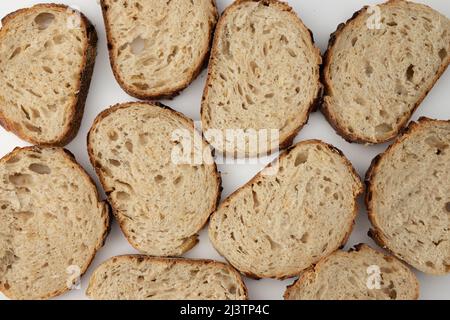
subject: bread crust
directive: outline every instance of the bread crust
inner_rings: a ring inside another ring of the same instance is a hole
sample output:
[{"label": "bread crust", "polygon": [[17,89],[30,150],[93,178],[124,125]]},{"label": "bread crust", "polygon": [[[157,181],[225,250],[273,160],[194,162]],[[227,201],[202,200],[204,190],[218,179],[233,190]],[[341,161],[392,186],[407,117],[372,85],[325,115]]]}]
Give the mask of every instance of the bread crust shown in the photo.
[{"label": "bread crust", "polygon": [[[308,276],[313,276],[318,273],[319,273],[321,269],[323,264],[328,260],[329,256],[322,259],[317,263],[313,266],[303,272],[296,281],[290,285],[288,285],[284,294],[283,293],[283,297],[286,301],[289,296],[291,291],[296,290],[306,281]],[[385,255],[381,252],[372,248],[366,244],[360,243],[349,249],[348,252],[357,252],[367,250],[372,250],[376,252],[381,255],[383,255],[388,258],[398,260],[394,257]],[[420,290],[419,283],[416,277],[414,277],[415,281],[415,287],[413,300],[417,300],[420,294]],[[405,264],[405,268],[409,268],[406,266]],[[399,262],[403,264],[400,260]]]},{"label": "bread crust", "polygon": [[[354,177],[357,182],[358,180],[359,187],[354,192],[354,205],[352,213],[352,222],[349,226],[346,234],[336,249],[341,248],[345,245],[349,238],[354,226],[355,220],[357,216],[359,208],[356,199],[363,193],[364,189],[361,179],[349,160],[345,156],[341,150],[332,145],[316,139],[313,139],[300,142],[290,147],[285,151],[276,159],[262,170],[246,183],[228,196],[221,204],[221,206],[225,206],[229,204],[233,198],[243,189],[251,185],[260,177],[262,172],[269,168],[276,166],[277,162],[288,156],[292,149],[299,145],[313,144],[318,143],[327,148],[331,151],[339,155],[343,159],[346,166]],[[231,265],[247,277],[257,280],[269,277],[243,270],[241,270],[232,264],[220,250],[215,246],[213,241],[211,241],[217,252]],[[299,271],[293,272],[286,275],[282,274],[276,274],[268,278],[284,280],[295,276],[304,271],[299,269]],[[209,236],[211,240],[211,235],[209,235]],[[215,214],[214,212],[211,217]]]},{"label": "bread crust", "polygon": [[[241,4],[247,2],[260,2],[266,5],[272,5],[280,9],[280,10],[288,12],[295,17],[298,24],[301,28],[305,28],[308,32],[310,36],[310,40],[316,52],[320,67],[322,59],[320,49],[315,45],[314,38],[312,31],[308,28],[294,11],[287,3],[276,0],[235,0],[232,4],[225,9],[216,25],[216,30],[220,30],[226,19],[229,13]],[[307,109],[306,116],[303,122],[296,128],[287,134],[283,139],[281,136],[278,148],[282,150],[290,146],[298,133],[308,122],[310,113],[316,111],[320,104],[323,92],[323,86],[320,81],[320,74],[317,78],[317,82],[319,86],[318,91],[311,104]],[[208,72],[202,98],[201,107],[201,115],[202,125],[205,126],[204,116],[206,105],[206,97],[209,93],[209,86],[212,81],[214,81],[211,70],[215,66],[216,62],[215,57],[218,53],[218,48],[219,36],[216,31],[212,43],[211,54],[209,58]],[[277,150],[275,146],[271,150],[267,150],[267,154],[271,154]],[[223,150],[218,150],[222,152]]]},{"label": "bread crust", "polygon": [[[412,115],[417,109],[445,71],[450,63],[450,56],[448,56],[445,63],[443,62],[435,75],[431,84],[415,103],[413,108],[405,114],[394,132],[389,137],[382,139],[369,139],[350,132],[343,126],[339,124],[334,113],[330,109],[329,104],[322,98],[320,109],[330,124],[339,135],[348,142],[352,143],[369,144],[380,144],[394,139],[402,130],[406,126]],[[332,82],[329,75],[330,66],[334,58],[334,46],[337,40],[347,28],[351,28],[358,18],[368,10],[369,6],[364,6],[363,8],[355,12],[351,18],[344,23],[339,24],[335,32],[331,34],[326,52],[324,54],[323,68],[321,74],[322,82],[324,86],[324,97],[332,93],[333,89]],[[389,0],[386,2],[378,6],[381,7],[385,7],[397,3],[405,3],[405,0]],[[410,3],[411,5],[422,6],[431,9],[430,7],[423,4]]]},{"label": "bread crust", "polygon": [[[90,161],[104,189],[111,207],[112,214],[117,220],[122,231],[131,245],[138,250],[139,246],[135,242],[124,226],[123,220],[118,212],[118,204],[116,204],[110,195],[110,192],[107,188],[106,182],[97,163],[90,137],[93,131],[100,122],[109,115],[118,110],[123,109],[137,105],[146,105],[149,107],[157,106],[161,108],[169,111],[175,116],[182,119],[189,128],[195,129],[193,121],[184,115],[161,103],[157,102],[130,102],[128,103],[121,103],[114,105],[100,113],[96,118],[87,136],[87,149]],[[209,216],[215,211],[221,199],[222,185],[222,181],[220,173],[217,168],[217,165],[214,161],[213,168],[214,176],[217,182],[216,200],[209,211],[210,213],[205,221],[198,229],[199,231],[205,227],[209,220]],[[198,237],[194,235],[190,242],[186,243],[183,249],[183,253],[188,251],[194,247],[199,242]],[[208,145],[206,141],[202,138],[204,144]]]},{"label": "bread crust", "polygon": [[[377,196],[373,180],[374,176],[377,175],[381,161],[384,157],[390,155],[396,148],[401,146],[402,142],[417,130],[419,130],[422,124],[429,123],[450,123],[450,120],[437,120],[425,117],[420,117],[417,122],[411,121],[409,125],[405,128],[393,144],[390,145],[385,151],[378,155],[373,159],[369,168],[366,173],[365,180],[366,187],[365,202],[368,214],[368,217],[373,227],[369,230],[368,234],[379,246],[388,251],[393,255],[404,261],[403,259],[390,249],[387,244],[386,238],[376,221],[376,213],[373,207],[373,198]],[[443,275],[448,273],[444,273],[436,271],[434,275]]]},{"label": "bread crust", "polygon": [[68,111],[68,124],[59,138],[49,141],[41,141],[27,135],[21,128],[11,121],[0,111],[0,125],[6,130],[12,132],[21,139],[36,145],[55,147],[63,147],[73,140],[77,134],[79,130],[84,112],[85,105],[89,89],[94,68],[97,51],[97,45],[98,37],[94,26],[84,14],[65,5],[59,4],[51,4],[37,4],[32,7],[20,9],[5,16],[2,20],[3,27],[0,30],[0,39],[4,36],[5,26],[14,18],[26,12],[47,8],[64,12],[70,9],[75,11],[81,16],[81,23],[86,37],[86,41],[83,50],[84,54],[82,63],[82,67],[80,71],[80,78],[74,91],[76,92],[69,110]]},{"label": "bread crust", "polygon": [[[44,149],[52,149],[59,150],[70,164],[75,166],[83,177],[92,185],[95,191],[97,200],[103,204],[104,208],[102,216],[104,228],[104,232],[91,255],[80,271],[80,277],[84,275],[88,268],[91,264],[96,254],[100,248],[104,246],[107,237],[110,231],[110,209],[109,204],[105,201],[101,201],[99,193],[95,183],[91,176],[86,171],[76,160],[73,154],[68,150],[58,147],[48,147],[31,146],[22,148],[16,147],[12,151],[0,159],[0,163],[3,163],[16,156],[17,153],[26,150],[37,152]],[[40,299],[49,299],[53,297],[58,296],[70,290],[65,284],[63,287],[58,290],[49,293],[38,298]],[[23,299],[23,297],[14,296],[12,292],[0,284],[0,291],[7,297],[11,299]]]},{"label": "bread crust", "polygon": [[[103,262],[102,264],[106,263],[114,259],[123,260],[129,260],[148,261],[153,261],[157,262],[178,264],[191,265],[198,265],[223,267],[231,271],[235,276],[239,284],[244,291],[245,300],[248,300],[248,290],[238,271],[228,264],[213,260],[209,259],[195,259],[177,258],[173,258],[153,257],[146,255],[141,255],[124,255],[113,257]],[[88,288],[86,290],[86,295],[91,296],[93,282],[95,282],[95,272],[90,280]]]},{"label": "bread crust", "polygon": [[215,24],[219,15],[215,1],[216,0],[210,0],[211,4],[215,10],[215,22],[210,25],[208,36],[207,46],[203,49],[203,53],[199,63],[194,68],[190,78],[177,87],[175,87],[170,90],[162,91],[152,94],[145,92],[147,90],[140,90],[133,88],[127,84],[125,80],[122,78],[114,57],[114,51],[116,44],[113,39],[111,29],[111,25],[107,14],[109,8],[105,1],[106,0],[100,0],[106,33],[107,39],[107,47],[108,47],[110,63],[114,76],[122,89],[129,95],[142,100],[150,100],[171,99],[177,96],[181,91],[185,89],[196,79],[203,69],[207,67],[213,36],[215,29]]}]

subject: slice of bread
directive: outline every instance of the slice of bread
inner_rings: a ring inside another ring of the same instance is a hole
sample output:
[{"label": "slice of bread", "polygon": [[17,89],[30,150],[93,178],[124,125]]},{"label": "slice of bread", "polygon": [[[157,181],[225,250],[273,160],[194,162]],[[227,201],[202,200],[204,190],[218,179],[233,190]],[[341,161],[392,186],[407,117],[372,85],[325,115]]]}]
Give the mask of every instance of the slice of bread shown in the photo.
[{"label": "slice of bread", "polygon": [[5,129],[13,132],[22,139],[37,145],[62,146],[70,142],[77,134],[81,121],[92,75],[96,54],[97,35],[94,27],[83,14],[63,5],[49,4],[39,4],[30,8],[22,9],[8,15],[2,19],[3,26],[0,31],[0,123]]},{"label": "slice of bread", "polygon": [[347,23],[341,24],[331,37],[324,61],[323,76],[325,91],[322,107],[322,111],[336,131],[348,141],[373,144],[384,142],[395,137],[407,123],[413,113],[445,70],[450,62],[450,20],[425,5],[399,0],[392,0],[374,7],[365,7],[354,15]]},{"label": "slice of bread", "polygon": [[362,244],[347,252],[339,250],[322,260],[317,264],[300,275],[299,279],[292,285],[288,287],[284,295],[285,300],[417,300],[419,295],[419,284],[415,275],[402,263],[393,257],[379,252],[366,245]]},{"label": "slice of bread", "polygon": [[433,120],[421,117],[417,123],[412,122],[402,136],[382,154],[376,157],[366,175],[367,190],[366,201],[370,219],[374,229],[369,233],[380,245],[386,247],[397,256],[419,270],[431,274],[442,275],[450,272],[450,121]]},{"label": "slice of bread", "polygon": [[[275,150],[289,146],[298,132],[307,121],[310,112],[316,104],[321,92],[320,75],[321,56],[319,49],[315,47],[312,34],[287,4],[273,0],[238,0],[226,9],[218,23],[215,34],[209,66],[209,71],[202,102],[201,117],[206,139],[220,152],[237,157],[263,155]],[[236,142],[228,129],[242,130],[243,142]],[[252,146],[249,134],[260,140],[258,146]],[[277,130],[276,135],[261,130]],[[217,130],[223,137],[216,137]]]},{"label": "slice of bread", "polygon": [[105,202],[101,202],[95,185],[89,176],[68,151],[59,148],[19,147],[0,160],[0,291],[11,299],[45,299],[64,293],[86,270],[98,249],[102,246],[109,227],[109,208]]},{"label": "slice of bread", "polygon": [[286,278],[296,275],[343,245],[351,232],[357,212],[357,196],[364,190],[360,179],[349,162],[340,151],[332,146],[317,140],[308,140],[300,143],[290,148],[273,163],[225,200],[211,217],[209,228],[209,236],[215,248],[236,268],[248,276],[255,278]]},{"label": "slice of bread", "polygon": [[197,260],[166,258],[156,258],[139,255],[127,255],[114,257],[106,261],[97,268],[92,276],[86,293],[90,298],[98,300],[243,300],[247,299],[247,290],[238,272],[226,264],[209,260]]},{"label": "slice of bread", "polygon": [[104,20],[107,33],[108,43],[111,65],[115,76],[119,84],[128,94],[141,99],[171,98],[189,85],[198,75],[207,61],[214,28],[217,20],[218,14],[213,0],[198,0],[194,1],[186,0],[135,0],[131,1],[101,0]]},{"label": "slice of bread", "polygon": [[[221,193],[221,180],[209,147],[194,128],[193,121],[161,104],[139,102],[117,105],[102,112],[95,120],[88,137],[88,150],[91,161],[107,194],[115,215],[124,233],[132,245],[141,252],[156,256],[178,256],[190,249],[198,242],[197,234],[207,221],[210,215],[215,209]],[[184,151],[188,158],[174,158],[180,149]],[[201,148],[203,153],[203,159],[194,159]]]}]

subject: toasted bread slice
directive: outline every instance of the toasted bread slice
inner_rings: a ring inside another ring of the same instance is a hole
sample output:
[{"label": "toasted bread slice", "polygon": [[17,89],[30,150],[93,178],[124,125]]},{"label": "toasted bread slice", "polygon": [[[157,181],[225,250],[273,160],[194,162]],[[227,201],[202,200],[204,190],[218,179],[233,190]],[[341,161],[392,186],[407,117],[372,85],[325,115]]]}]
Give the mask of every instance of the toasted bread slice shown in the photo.
[{"label": "toasted bread slice", "polygon": [[[202,140],[201,136],[194,128],[192,120],[164,106],[153,103],[136,102],[117,105],[101,113],[95,120],[88,137],[88,150],[91,161],[107,194],[116,217],[125,235],[134,247],[144,253],[156,256],[178,256],[190,249],[198,242],[197,234],[207,221],[210,215],[215,209],[221,193],[221,180],[208,145]],[[195,159],[198,150],[203,153],[203,158]],[[187,158],[180,154],[177,160],[179,150],[183,151]]]},{"label": "toasted bread slice", "polygon": [[357,196],[364,190],[360,179],[349,162],[340,151],[332,146],[317,140],[308,140],[300,143],[289,149],[276,161],[225,200],[211,217],[209,228],[209,236],[215,248],[236,268],[245,274],[255,278],[287,278],[298,274],[334,251],[345,243],[352,229],[357,212]]},{"label": "toasted bread slice", "polygon": [[76,135],[80,126],[94,65],[96,54],[97,35],[94,27],[83,14],[63,5],[49,4],[41,4],[28,8],[19,10],[8,15],[2,19],[3,26],[0,31],[0,123],[5,129],[13,132],[21,138],[36,145],[63,146],[70,142]]},{"label": "toasted bread slice", "polygon": [[383,153],[375,158],[366,176],[367,189],[366,202],[373,229],[370,234],[380,245],[386,247],[398,257],[419,270],[431,274],[442,275],[450,272],[450,121],[444,121],[422,118],[416,123],[411,123],[405,133],[400,137]]},{"label": "toasted bread slice", "polygon": [[[294,12],[287,4],[273,0],[238,0],[225,10],[218,23],[215,34],[209,66],[209,71],[202,102],[201,117],[206,139],[220,152],[236,157],[263,155],[290,145],[297,133],[307,121],[310,112],[319,98],[321,89],[320,74],[321,55],[319,49],[315,47],[311,33]],[[231,135],[229,129],[234,129],[243,140],[235,141],[236,137]],[[258,141],[255,147],[248,135],[254,136]],[[278,134],[272,134],[272,130],[276,130]],[[217,131],[222,136],[216,136]]]},{"label": "toasted bread slice", "polygon": [[64,293],[86,270],[98,249],[102,246],[109,227],[109,208],[106,203],[100,201],[95,184],[69,152],[59,148],[26,147],[21,149],[17,148],[0,160],[0,291],[11,299],[45,299]]},{"label": "toasted bread slice", "polygon": [[238,272],[226,264],[209,260],[198,260],[166,258],[156,258],[139,255],[125,255],[111,258],[98,267],[92,276],[86,293],[91,299],[106,300],[242,300],[247,299],[247,290]]},{"label": "toasted bread slice", "polygon": [[324,62],[323,77],[325,88],[322,110],[328,120],[340,135],[349,141],[370,144],[381,143],[394,138],[407,123],[413,113],[445,70],[450,62],[450,20],[441,14],[424,5],[402,0],[392,0],[374,7],[365,7],[354,15],[346,24],[341,24],[331,38]]},{"label": "toasted bread slice", "polygon": [[170,98],[186,87],[195,79],[202,69],[208,56],[213,33],[218,15],[214,0],[198,0],[194,1],[184,0],[143,0],[127,1],[101,0],[104,20],[107,33],[109,51],[112,69],[119,84],[128,94],[141,99],[147,99]]},{"label": "toasted bread slice", "polygon": [[417,300],[419,295],[419,284],[415,275],[402,263],[393,257],[379,252],[363,244],[348,252],[339,250],[322,260],[317,264],[300,275],[299,279],[292,285],[288,287],[284,295],[285,300]]}]

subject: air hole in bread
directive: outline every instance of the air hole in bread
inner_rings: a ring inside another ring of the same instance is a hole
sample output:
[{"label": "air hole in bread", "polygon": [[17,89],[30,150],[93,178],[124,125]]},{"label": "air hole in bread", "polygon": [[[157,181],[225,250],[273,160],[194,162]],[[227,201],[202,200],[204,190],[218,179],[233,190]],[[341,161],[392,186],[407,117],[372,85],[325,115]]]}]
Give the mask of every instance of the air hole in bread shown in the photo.
[{"label": "air hole in bread", "polygon": [[375,129],[376,133],[379,134],[383,134],[390,133],[393,129],[392,125],[386,123],[382,123],[382,124],[376,126]]},{"label": "air hole in bread", "polygon": [[304,244],[306,244],[308,242],[309,238],[309,234],[310,233],[306,232],[301,236],[300,241]]},{"label": "air hole in bread", "polygon": [[359,104],[357,105],[365,106],[366,104],[366,100],[363,98],[358,96],[359,97],[357,97],[354,99],[355,103]]},{"label": "air hole in bread", "polygon": [[131,153],[133,153],[133,144],[132,142],[128,140],[128,141],[125,142],[125,146],[127,150]]},{"label": "air hole in bread", "polygon": [[53,40],[55,44],[62,44],[65,40],[64,36],[62,35],[57,35],[53,37]]},{"label": "air hole in bread", "polygon": [[108,132],[108,138],[112,141],[116,141],[118,139],[118,135],[116,131],[112,131]]},{"label": "air hole in bread", "polygon": [[297,167],[302,164],[306,163],[308,159],[308,154],[306,153],[301,152],[299,153],[298,153],[295,159],[294,165]]},{"label": "air hole in bread", "polygon": [[414,65],[410,64],[406,71],[406,77],[408,81],[412,82],[412,81],[414,77]]},{"label": "air hole in bread", "polygon": [[174,179],[173,183],[174,185],[178,185],[182,180],[182,176],[179,176],[175,179]]},{"label": "air hole in bread", "polygon": [[160,183],[166,179],[161,175],[157,175],[154,177],[154,181],[158,183]]},{"label": "air hole in bread", "polygon": [[51,168],[46,165],[37,163],[33,163],[29,165],[29,169],[34,172],[38,174],[50,174],[51,172]]},{"label": "air hole in bread", "polygon": [[139,54],[144,50],[145,46],[145,40],[139,36],[138,37],[133,40],[133,41],[129,43],[131,52],[135,55],[137,55]]},{"label": "air hole in bread", "polygon": [[53,72],[53,71],[50,67],[46,66],[44,66],[42,67],[44,71],[50,74],[54,73]]},{"label": "air hole in bread", "polygon": [[393,27],[391,26],[396,26],[399,24],[395,23],[397,22],[391,21],[386,23],[387,25]]},{"label": "air hole in bread", "polygon": [[121,166],[121,162],[115,159],[109,159],[109,163],[110,163],[114,166],[118,167]]},{"label": "air hole in bread", "polygon": [[442,61],[446,58],[448,54],[446,49],[444,48],[442,48],[438,53],[440,58]]},{"label": "air hole in bread", "polygon": [[41,128],[28,123],[25,123],[25,127],[29,130],[38,134],[39,134],[43,131],[42,130]]},{"label": "air hole in bread", "polygon": [[9,176],[9,181],[13,184],[17,186],[26,186],[31,184],[33,179],[32,180],[32,176],[28,174],[15,173],[15,174]]},{"label": "air hole in bread", "polygon": [[20,47],[17,47],[12,53],[10,57],[9,56],[9,60],[10,60],[17,56],[22,50]]},{"label": "air hole in bread", "polygon": [[130,198],[130,194],[126,192],[120,191],[118,192],[116,192],[115,195],[117,200],[121,200],[121,201],[125,200],[125,201],[129,199]]},{"label": "air hole in bread", "polygon": [[39,30],[44,30],[48,28],[53,22],[55,20],[55,16],[53,14],[44,12],[45,13],[41,13],[35,17],[34,21],[36,24]]},{"label": "air hole in bread", "polygon": [[13,215],[14,217],[24,223],[25,223],[31,219],[34,215],[34,213],[27,211],[24,211],[20,212],[14,212]]},{"label": "air hole in bread", "polygon": [[[141,90],[145,90],[149,89],[149,85],[144,83],[139,82],[135,82],[133,83],[132,84],[132,85]],[[155,86],[157,86],[156,84]]]},{"label": "air hole in bread", "polygon": [[445,206],[445,210],[449,213],[450,213],[450,202],[447,202]]}]

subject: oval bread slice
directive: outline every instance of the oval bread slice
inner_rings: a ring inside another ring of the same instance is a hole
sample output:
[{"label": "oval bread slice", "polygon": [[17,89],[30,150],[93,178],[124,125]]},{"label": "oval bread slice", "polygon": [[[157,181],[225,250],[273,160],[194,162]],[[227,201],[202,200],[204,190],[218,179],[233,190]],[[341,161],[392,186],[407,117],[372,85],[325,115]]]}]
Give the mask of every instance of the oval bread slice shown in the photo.
[{"label": "oval bread slice", "polygon": [[[197,242],[198,232],[203,227],[214,210],[220,197],[221,180],[208,145],[202,139],[195,129],[192,121],[183,115],[164,106],[153,103],[136,102],[117,105],[102,112],[96,119],[89,133],[88,140],[88,150],[91,161],[107,194],[115,215],[126,237],[135,248],[144,253],[156,256],[177,256],[192,248]],[[204,156],[196,159],[199,149]],[[183,150],[178,159],[178,150]]]},{"label": "oval bread slice", "polygon": [[213,33],[218,14],[213,0],[150,0],[135,0],[131,1],[101,0],[103,15],[107,34],[109,51],[112,68],[115,76],[121,87],[129,94],[138,98],[147,100],[173,96],[186,87],[195,79],[202,69],[208,56]]},{"label": "oval bread slice", "polygon": [[109,227],[109,210],[107,205],[100,201],[95,184],[83,169],[67,151],[57,148],[26,147],[18,148],[0,160],[0,291],[12,299],[46,299],[63,293],[71,288],[71,280],[75,280],[86,271],[97,250],[102,246]]},{"label": "oval bread slice", "polygon": [[238,272],[226,264],[209,260],[197,260],[166,258],[156,258],[139,255],[127,255],[114,257],[101,264],[95,271],[92,276],[86,293],[90,298],[98,300],[243,300],[247,299],[247,290]]},{"label": "oval bread slice", "polygon": [[387,248],[400,258],[419,270],[431,274],[442,275],[450,272],[450,121],[434,120],[421,117],[417,123],[412,122],[404,134],[400,137],[383,153],[375,158],[366,176],[367,189],[366,202],[373,229],[370,234],[380,245]]},{"label": "oval bread slice", "polygon": [[[275,150],[289,146],[297,133],[307,121],[309,113],[315,105],[321,91],[320,72],[321,56],[312,39],[312,34],[287,4],[273,0],[238,0],[226,9],[219,21],[215,33],[209,66],[209,71],[202,102],[201,118],[206,139],[220,152],[237,157],[263,155]],[[241,130],[244,141],[235,142],[228,129]],[[249,134],[260,141],[255,149],[250,140],[244,137]],[[279,134],[272,134],[270,130],[276,130]]]},{"label": "oval bread slice", "polygon": [[419,285],[416,276],[404,265],[394,257],[380,253],[366,245],[362,244],[347,252],[339,250],[322,260],[312,268],[305,271],[295,283],[287,288],[283,297],[287,300],[417,300],[419,295]]},{"label": "oval bread slice", "polygon": [[352,229],[357,212],[357,197],[362,191],[362,183],[350,163],[341,152],[332,146],[316,140],[302,142],[290,148],[276,161],[225,200],[210,219],[209,236],[215,248],[236,268],[245,274],[257,278],[286,278],[294,276],[337,249],[345,243]]},{"label": "oval bread slice", "polygon": [[402,0],[391,0],[383,4],[371,7],[365,7],[354,15],[347,23],[341,24],[331,37],[324,61],[323,75],[325,90],[322,108],[324,114],[339,134],[350,142],[371,143],[381,143],[394,138],[407,123],[413,113],[450,63],[450,20],[443,15],[424,5]]},{"label": "oval bread slice", "polygon": [[2,19],[3,26],[0,31],[0,123],[5,129],[13,132],[21,138],[34,144],[40,145],[63,146],[70,142],[77,134],[81,121],[92,75],[96,54],[97,35],[94,27],[83,14],[64,5],[48,4],[40,4],[32,7],[19,10],[8,15]]}]

